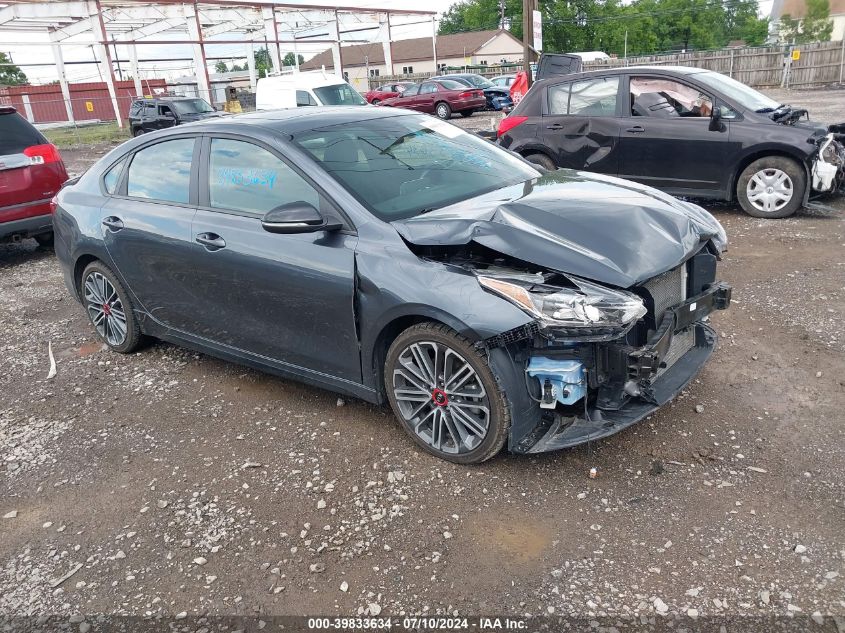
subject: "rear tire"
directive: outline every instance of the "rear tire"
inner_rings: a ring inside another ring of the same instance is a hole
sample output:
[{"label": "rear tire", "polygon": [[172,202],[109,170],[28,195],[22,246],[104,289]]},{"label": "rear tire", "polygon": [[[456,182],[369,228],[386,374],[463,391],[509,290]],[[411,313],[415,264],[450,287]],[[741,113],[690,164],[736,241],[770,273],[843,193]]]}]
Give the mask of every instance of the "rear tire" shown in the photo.
[{"label": "rear tire", "polygon": [[752,217],[778,219],[791,216],[802,206],[807,183],[805,170],[795,160],[781,156],[768,156],[756,160],[747,166],[740,175],[737,181],[736,192],[737,198],[743,210]]},{"label": "rear tire", "polygon": [[136,137],[141,135],[145,133],[144,132],[143,128],[138,127],[133,130],[133,137]]},{"label": "rear tire", "polygon": [[499,453],[507,440],[511,421],[506,398],[489,365],[486,351],[475,347],[470,341],[442,323],[427,322],[412,326],[401,333],[392,343],[387,354],[384,370],[384,385],[392,408],[405,430],[418,446],[439,458],[459,464],[473,464],[483,462]]},{"label": "rear tire", "polygon": [[558,168],[554,161],[545,154],[533,153],[525,156],[526,160],[543,168],[548,171],[556,171]]},{"label": "rear tire", "polygon": [[437,117],[443,120],[448,120],[451,118],[452,112],[451,108],[448,103],[444,102],[438,102],[435,107],[435,112]]},{"label": "rear tire", "polygon": [[466,110],[460,112],[461,116],[467,118],[471,117],[475,112],[475,110]]},{"label": "rear tire", "polygon": [[48,249],[53,248],[54,242],[54,235],[53,232],[43,233],[33,236],[33,238],[37,241],[38,245],[42,248]]},{"label": "rear tire", "polygon": [[99,261],[94,261],[84,269],[80,286],[80,295],[87,314],[99,337],[113,351],[126,354],[135,350],[142,341],[140,328],[133,311],[131,301],[127,292],[110,268]]},{"label": "rear tire", "polygon": [[378,105],[380,102],[380,100],[378,99],[373,99],[371,102],[372,105]]}]

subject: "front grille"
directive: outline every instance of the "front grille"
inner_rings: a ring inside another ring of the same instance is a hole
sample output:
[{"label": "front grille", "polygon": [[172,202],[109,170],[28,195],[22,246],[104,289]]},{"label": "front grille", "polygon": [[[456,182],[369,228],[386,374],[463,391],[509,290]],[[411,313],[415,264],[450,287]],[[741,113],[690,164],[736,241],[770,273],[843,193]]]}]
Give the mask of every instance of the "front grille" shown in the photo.
[{"label": "front grille", "polygon": [[[643,285],[652,299],[654,308],[653,316],[656,326],[660,324],[667,310],[685,301],[687,297],[687,272],[686,263],[653,278]],[[691,327],[674,335],[666,355],[656,376],[659,376],[668,369],[695,345],[695,329]]]},{"label": "front grille", "polygon": [[643,285],[653,300],[655,324],[659,325],[667,309],[679,304],[686,299],[686,263],[651,279]]}]

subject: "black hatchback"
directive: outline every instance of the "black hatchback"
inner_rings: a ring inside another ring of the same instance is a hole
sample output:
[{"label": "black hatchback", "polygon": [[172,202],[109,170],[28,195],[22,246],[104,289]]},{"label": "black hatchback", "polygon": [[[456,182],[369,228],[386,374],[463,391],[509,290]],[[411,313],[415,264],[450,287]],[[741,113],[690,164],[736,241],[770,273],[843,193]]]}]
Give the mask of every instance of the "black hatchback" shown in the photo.
[{"label": "black hatchback", "polygon": [[498,132],[499,144],[548,169],[566,167],[614,175],[658,188],[674,195],[737,201],[747,213],[757,217],[780,218],[792,215],[811,195],[837,191],[845,180],[845,150],[831,130],[807,121],[806,111],[781,104],[723,74],[695,68],[662,66],[608,69],[548,78],[536,82],[510,115],[501,121]]},{"label": "black hatchback", "polygon": [[218,112],[204,99],[192,97],[160,97],[136,99],[132,102],[128,116],[130,131],[133,136],[190,122],[216,117],[227,116],[227,113]]}]

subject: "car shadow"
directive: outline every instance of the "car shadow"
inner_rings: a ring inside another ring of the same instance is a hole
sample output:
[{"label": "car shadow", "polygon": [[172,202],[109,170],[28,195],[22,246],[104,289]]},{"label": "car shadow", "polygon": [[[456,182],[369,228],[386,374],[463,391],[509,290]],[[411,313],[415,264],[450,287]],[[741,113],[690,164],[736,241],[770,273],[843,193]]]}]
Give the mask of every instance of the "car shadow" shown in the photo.
[{"label": "car shadow", "polygon": [[0,269],[8,268],[29,262],[37,261],[54,256],[52,248],[41,248],[34,239],[24,239],[18,242],[0,242]]}]

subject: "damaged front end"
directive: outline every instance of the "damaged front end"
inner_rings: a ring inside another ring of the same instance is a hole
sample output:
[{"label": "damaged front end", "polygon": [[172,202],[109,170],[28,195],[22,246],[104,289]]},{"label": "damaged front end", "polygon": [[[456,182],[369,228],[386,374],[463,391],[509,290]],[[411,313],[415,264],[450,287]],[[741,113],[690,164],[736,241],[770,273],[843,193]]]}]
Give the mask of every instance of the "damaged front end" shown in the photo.
[{"label": "damaged front end", "polygon": [[830,126],[828,133],[822,137],[816,137],[810,140],[818,145],[818,150],[812,162],[811,174],[812,178],[812,191],[819,193],[829,193],[837,191],[845,191],[845,146],[843,142],[845,138],[845,124]]},{"label": "damaged front end", "polygon": [[629,427],[672,399],[698,372],[716,347],[716,336],[707,323],[709,313],[729,307],[732,288],[715,280],[717,250],[711,241],[678,266],[624,291],[612,289],[569,275],[552,272],[505,267],[470,258],[457,264],[474,272],[483,288],[513,302],[535,318],[529,325],[479,342],[487,348],[491,358],[508,358],[523,376],[524,390],[508,392],[513,409],[510,449],[520,453],[534,453],[564,448],[603,437]]}]

